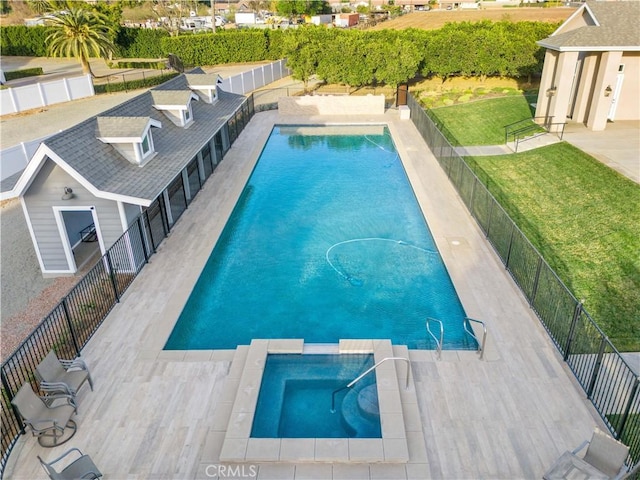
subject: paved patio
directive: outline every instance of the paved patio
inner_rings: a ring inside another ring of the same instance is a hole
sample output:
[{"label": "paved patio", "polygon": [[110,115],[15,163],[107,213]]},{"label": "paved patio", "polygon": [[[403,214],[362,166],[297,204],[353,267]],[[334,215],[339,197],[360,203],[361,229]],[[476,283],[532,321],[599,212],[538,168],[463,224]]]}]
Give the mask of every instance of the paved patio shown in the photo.
[{"label": "paved patio", "polygon": [[20,439],[12,454],[4,477],[18,479],[46,478],[35,455],[51,460],[72,446],[90,454],[107,479],[175,479],[216,478],[221,446],[231,392],[225,385],[234,351],[165,351],[161,350],[242,189],[274,124],[376,123],[387,122],[412,185],[468,316],[486,321],[489,333],[487,349],[482,362],[474,352],[445,351],[439,361],[431,351],[409,351],[420,415],[404,417],[407,432],[418,421],[422,424],[424,451],[409,448],[409,463],[403,465],[378,463],[279,462],[245,465],[244,478],[275,479],[484,479],[537,479],[559,455],[589,438],[598,418],[544,331],[411,122],[401,120],[394,109],[382,116],[282,118],[277,112],[260,113],[255,116],[168,237],[83,351],[83,355],[92,370],[96,391],[85,388],[79,393],[78,433],[69,443],[54,449],[42,449],[30,434]]}]

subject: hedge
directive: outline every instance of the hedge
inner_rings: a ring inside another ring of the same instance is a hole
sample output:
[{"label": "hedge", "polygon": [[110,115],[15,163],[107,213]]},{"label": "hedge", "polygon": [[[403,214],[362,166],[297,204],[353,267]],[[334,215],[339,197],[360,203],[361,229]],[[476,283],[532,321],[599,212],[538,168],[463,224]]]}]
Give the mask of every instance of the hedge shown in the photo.
[{"label": "hedge", "polygon": [[170,72],[172,73],[163,74],[156,76],[148,77],[144,79],[98,85],[94,85],[94,90],[96,94],[118,92],[150,87],[161,84],[178,75],[178,72]]},{"label": "hedge", "polygon": [[12,71],[8,71],[4,73],[6,82],[8,81],[26,77],[43,75],[44,73],[42,67],[36,67],[34,68],[30,68]]},{"label": "hedge", "polygon": [[162,47],[165,52],[177,55],[185,64],[194,66],[233,63],[252,62],[277,59],[279,57],[270,57],[270,51],[274,52],[275,48],[269,49],[268,34],[265,30],[252,30],[222,31],[217,33],[172,37],[162,39]]},{"label": "hedge", "polygon": [[169,33],[165,30],[161,29],[147,29],[122,27],[119,31],[116,40],[116,44],[119,56],[123,58],[161,58],[167,57],[161,45],[162,39],[168,37]]},{"label": "hedge", "polygon": [[107,62],[108,67],[112,69],[120,69],[124,68],[137,69],[151,69],[162,70],[168,68],[166,60],[162,60],[158,61],[123,61]]},{"label": "hedge", "polygon": [[52,31],[51,27],[45,27],[41,26],[29,27],[23,25],[21,26],[4,26],[0,28],[0,50],[4,56],[24,56],[47,57],[47,50],[45,40],[48,35]]}]

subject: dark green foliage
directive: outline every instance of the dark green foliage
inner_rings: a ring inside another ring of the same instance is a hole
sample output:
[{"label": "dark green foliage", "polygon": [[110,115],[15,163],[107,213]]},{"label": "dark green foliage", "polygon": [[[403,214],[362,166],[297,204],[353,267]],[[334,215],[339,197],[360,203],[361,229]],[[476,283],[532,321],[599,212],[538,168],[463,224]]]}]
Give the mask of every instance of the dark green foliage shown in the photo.
[{"label": "dark green foliage", "polygon": [[43,75],[44,73],[42,67],[38,67],[34,68],[31,68],[5,72],[5,79],[8,81],[21,78],[33,76]]},{"label": "dark green foliage", "polygon": [[421,73],[426,76],[436,76],[445,79],[452,76],[498,76],[521,77],[542,71],[543,50],[535,42],[548,36],[557,28],[557,24],[537,22],[496,22],[484,21],[474,23],[466,22],[446,24],[442,29],[425,32],[421,37],[422,43],[425,47],[424,62],[421,66]]},{"label": "dark green foliage", "polygon": [[151,87],[162,83],[178,75],[176,71],[171,73],[150,77],[143,79],[122,82],[99,85],[95,85],[94,88],[96,94],[133,90],[141,88]]},{"label": "dark green foliage", "polygon": [[116,41],[119,56],[125,58],[158,58],[167,57],[161,45],[162,38],[169,37],[169,33],[163,29],[152,29],[132,28],[122,27],[119,31]]},{"label": "dark green foliage", "polygon": [[178,56],[185,65],[210,65],[261,61],[274,58],[269,58],[267,36],[263,30],[238,30],[236,31],[223,31],[214,34],[192,35],[185,35],[177,37],[170,37],[162,39],[162,47],[166,54],[172,53]]},{"label": "dark green foliage", "polygon": [[107,62],[109,68],[116,69],[126,68],[137,69],[151,69],[162,70],[169,67],[166,60],[161,60],[159,61],[125,61]]},{"label": "dark green foliage", "polygon": [[37,27],[17,26],[5,26],[0,29],[0,48],[2,55],[11,56],[32,56],[47,57],[47,49],[45,39],[53,30],[49,27],[35,26]]},{"label": "dark green foliage", "polygon": [[[129,58],[166,58],[170,52],[181,58],[184,64],[194,66],[263,61],[286,58],[295,78],[306,81],[314,74],[326,81],[357,87],[376,83],[395,86],[421,74],[427,77],[478,76],[526,77],[541,72],[544,52],[535,42],[549,36],[559,25],[539,22],[483,22],[450,23],[438,30],[428,31],[409,29],[402,31],[368,31],[329,29],[309,25],[296,29],[279,30],[259,29],[220,31],[213,34],[170,36],[163,30],[123,28],[118,32],[117,43],[120,57]],[[6,27],[1,29],[3,55],[46,55],[44,44],[47,28]]]}]

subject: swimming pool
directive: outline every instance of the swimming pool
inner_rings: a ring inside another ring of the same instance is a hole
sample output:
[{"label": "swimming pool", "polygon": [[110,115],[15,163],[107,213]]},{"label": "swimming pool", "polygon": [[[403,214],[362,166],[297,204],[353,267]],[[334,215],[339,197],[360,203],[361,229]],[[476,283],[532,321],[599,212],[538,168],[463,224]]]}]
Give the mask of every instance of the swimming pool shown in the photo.
[{"label": "swimming pool", "polygon": [[[252,427],[251,438],[381,438],[380,416],[377,407],[377,394],[375,382],[375,372],[371,372],[350,389],[344,387],[374,364],[372,354],[330,355],[314,354],[310,355],[274,354],[267,356]],[[362,407],[362,398],[366,399],[369,392],[374,392],[375,412]]]},{"label": "swimming pool", "polygon": [[340,338],[387,338],[411,348],[431,349],[436,347],[425,331],[425,318],[430,317],[443,321],[445,348],[475,348],[475,342],[463,332],[465,314],[412,190],[386,125],[342,126],[275,126],[251,175],[166,344],[164,349],[230,349],[249,344],[252,338],[303,338],[306,343],[337,343]]}]

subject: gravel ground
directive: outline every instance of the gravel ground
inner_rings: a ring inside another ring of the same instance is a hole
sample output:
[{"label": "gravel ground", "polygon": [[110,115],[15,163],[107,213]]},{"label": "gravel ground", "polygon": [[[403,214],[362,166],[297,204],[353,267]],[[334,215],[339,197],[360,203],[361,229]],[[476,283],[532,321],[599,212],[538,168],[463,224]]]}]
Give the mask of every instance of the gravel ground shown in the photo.
[{"label": "gravel ground", "polygon": [[[48,313],[53,309],[60,300],[79,280],[82,276],[51,278],[43,278],[19,199],[12,199],[0,203],[0,358],[4,360]],[[0,122],[0,141],[3,148],[58,132],[125,101],[141,93],[141,91],[96,96],[65,103],[53,105],[41,110],[34,110],[19,114],[2,116]]]},{"label": "gravel ground", "polygon": [[62,277],[54,279],[43,279],[27,227],[19,199],[4,201],[0,206],[0,280],[2,288],[0,290],[0,308],[1,358],[6,358],[38,323],[76,283],[79,278],[73,277]]}]

